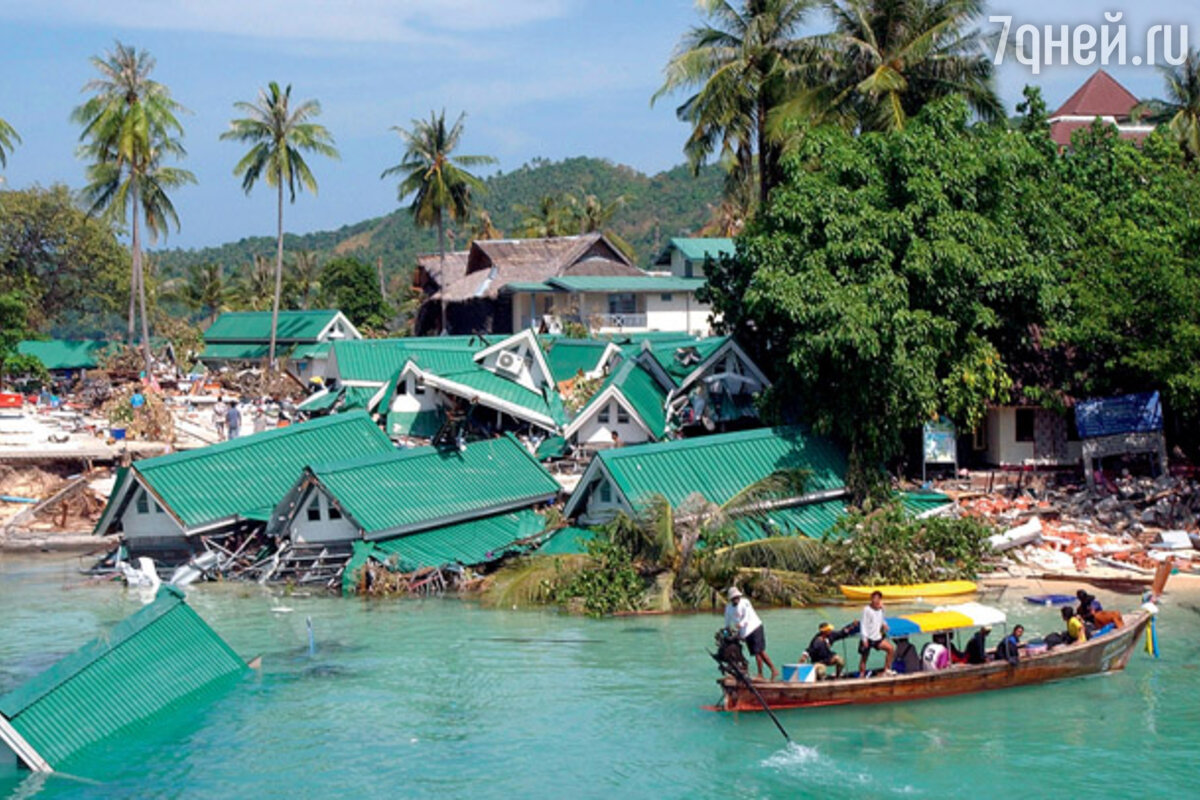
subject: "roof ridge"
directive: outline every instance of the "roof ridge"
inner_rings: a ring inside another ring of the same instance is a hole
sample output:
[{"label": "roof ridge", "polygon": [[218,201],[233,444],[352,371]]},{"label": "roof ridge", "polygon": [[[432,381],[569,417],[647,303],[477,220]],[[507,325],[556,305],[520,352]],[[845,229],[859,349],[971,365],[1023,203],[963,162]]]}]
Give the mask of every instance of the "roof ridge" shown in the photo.
[{"label": "roof ridge", "polygon": [[305,432],[346,423],[363,417],[370,421],[369,415],[364,410],[354,410],[349,412],[334,414],[279,428],[271,429],[247,436],[228,440],[192,450],[178,451],[138,462],[134,462],[133,465],[140,474],[148,467],[152,469],[173,464],[219,455],[290,435],[297,435],[301,428]]},{"label": "roof ridge", "polygon": [[615,459],[620,460],[658,452],[694,449],[737,441],[748,441],[765,438],[772,438],[806,431],[802,425],[786,425],[752,429],[741,431],[700,436],[661,442],[651,442],[627,446],[620,448],[600,450],[596,454],[603,461]]}]

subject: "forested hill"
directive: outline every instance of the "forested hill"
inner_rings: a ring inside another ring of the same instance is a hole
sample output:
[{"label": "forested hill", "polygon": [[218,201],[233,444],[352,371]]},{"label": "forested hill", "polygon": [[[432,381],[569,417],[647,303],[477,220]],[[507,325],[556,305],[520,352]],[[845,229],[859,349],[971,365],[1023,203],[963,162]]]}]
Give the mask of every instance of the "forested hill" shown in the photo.
[{"label": "forested hill", "polygon": [[[628,167],[596,158],[578,157],[554,163],[540,158],[511,172],[495,174],[486,180],[487,192],[476,203],[490,214],[493,224],[506,235],[515,235],[526,209],[534,209],[546,195],[594,195],[604,205],[623,195],[627,201],[613,216],[610,228],[634,248],[638,265],[644,266],[671,236],[692,235],[706,223],[721,194],[722,176],[718,167],[708,167],[695,177],[686,165],[650,177]],[[320,258],[342,253],[372,263],[382,256],[388,274],[405,273],[413,267],[417,253],[436,251],[436,232],[415,229],[406,205],[386,216],[327,231],[285,236],[286,251],[313,250]],[[227,274],[240,272],[255,254],[274,257],[275,239],[268,237],[254,237],[217,247],[189,250],[161,250],[155,254],[160,275],[180,275],[191,264],[214,262],[224,266]],[[470,236],[466,227],[457,233],[457,246],[464,247]]]}]

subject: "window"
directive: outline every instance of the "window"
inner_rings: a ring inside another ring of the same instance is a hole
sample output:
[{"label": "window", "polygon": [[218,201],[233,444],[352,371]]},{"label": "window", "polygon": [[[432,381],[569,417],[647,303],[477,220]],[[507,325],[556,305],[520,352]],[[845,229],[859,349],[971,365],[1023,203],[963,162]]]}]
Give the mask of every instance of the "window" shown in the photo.
[{"label": "window", "polygon": [[673,295],[670,293],[661,293],[660,298],[661,302],[665,303],[669,303],[673,301]]},{"label": "window", "polygon": [[608,504],[612,502],[612,491],[610,483],[605,479],[600,485],[599,490],[600,503]]},{"label": "window", "polygon": [[630,417],[627,409],[618,404],[617,409],[616,418],[618,424],[628,424],[630,421]]},{"label": "window", "polygon": [[636,294],[632,293],[615,293],[608,295],[608,312],[611,314],[632,314],[637,312]]},{"label": "window", "polygon": [[139,514],[149,514],[149,508],[148,493],[144,490],[139,490],[136,499],[136,512]]},{"label": "window", "polygon": [[596,419],[599,423],[606,424],[610,423],[611,419],[610,408],[610,404],[606,403],[601,408]]},{"label": "window", "polygon": [[1034,433],[1035,429],[1035,409],[1029,408],[1018,408],[1015,413],[1015,441],[1020,442],[1033,442],[1035,437]]},{"label": "window", "polygon": [[422,380],[416,379],[414,386],[414,394],[419,396],[426,394],[426,389],[424,385]]},{"label": "window", "polygon": [[408,386],[409,378],[405,377],[398,382],[396,392],[397,396],[408,395]]},{"label": "window", "polygon": [[342,514],[337,506],[336,507],[331,501],[328,505],[328,519],[333,520],[342,519]]},{"label": "window", "polygon": [[987,449],[988,432],[986,415],[979,423],[973,432],[972,441],[973,450],[978,451],[983,451]]},{"label": "window", "polygon": [[318,496],[314,495],[306,511],[308,521],[320,521],[321,517],[320,506],[320,500]]},{"label": "window", "polygon": [[684,270],[684,277],[688,278],[692,278],[694,271],[692,262],[688,261],[685,261]]},{"label": "window", "polygon": [[154,505],[154,510],[156,514],[161,514],[165,513],[161,505],[156,502]]}]

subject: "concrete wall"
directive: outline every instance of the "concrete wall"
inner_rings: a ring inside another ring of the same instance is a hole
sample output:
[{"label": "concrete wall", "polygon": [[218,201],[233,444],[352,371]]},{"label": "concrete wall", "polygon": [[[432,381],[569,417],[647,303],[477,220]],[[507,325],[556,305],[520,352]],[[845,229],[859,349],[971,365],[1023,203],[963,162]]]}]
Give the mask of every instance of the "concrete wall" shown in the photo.
[{"label": "concrete wall", "polygon": [[608,423],[600,422],[601,408],[592,409],[589,417],[578,430],[574,438],[576,445],[593,449],[612,447],[612,432],[617,431],[623,444],[628,445],[642,443],[650,440],[648,433],[636,422],[631,414],[627,415],[627,422],[619,422],[620,403],[613,398],[606,402],[608,417]]},{"label": "concrete wall", "polygon": [[1079,463],[1082,455],[1081,443],[1077,441],[1067,441],[1067,457],[1063,460],[1037,457],[1035,442],[1031,440],[1027,441],[1017,441],[1017,407],[1006,406],[989,409],[987,415],[987,448],[985,456],[987,463],[998,466],[1051,465]]},{"label": "concrete wall", "polygon": [[[310,487],[299,504],[289,527],[289,533],[293,542],[302,544],[340,542],[350,541],[359,538],[359,531],[353,523],[343,517],[338,518],[336,509],[331,517],[331,503],[325,493],[317,489]],[[310,508],[317,519],[309,520]]]},{"label": "concrete wall", "polygon": [[388,410],[398,412],[407,412],[430,411],[436,410],[440,406],[439,393],[431,387],[424,387],[419,391],[414,375],[406,372],[401,378]]},{"label": "concrete wall", "polygon": [[711,313],[711,307],[698,301],[691,292],[679,292],[653,293],[645,295],[645,305],[648,330],[682,332],[702,336],[710,335],[711,330],[708,318]]}]

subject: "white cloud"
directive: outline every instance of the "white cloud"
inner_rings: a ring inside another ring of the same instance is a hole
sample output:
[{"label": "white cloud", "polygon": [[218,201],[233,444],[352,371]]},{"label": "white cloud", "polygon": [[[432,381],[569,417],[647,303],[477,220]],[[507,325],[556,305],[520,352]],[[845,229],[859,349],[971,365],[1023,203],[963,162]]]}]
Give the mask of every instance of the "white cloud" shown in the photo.
[{"label": "white cloud", "polygon": [[82,25],[100,25],[141,29],[223,34],[265,39],[335,41],[347,42],[430,43],[430,31],[460,32],[511,28],[564,16],[572,0],[342,0],[111,0],[101,3],[94,0],[58,0],[54,2],[4,1],[0,3],[0,18]]}]

